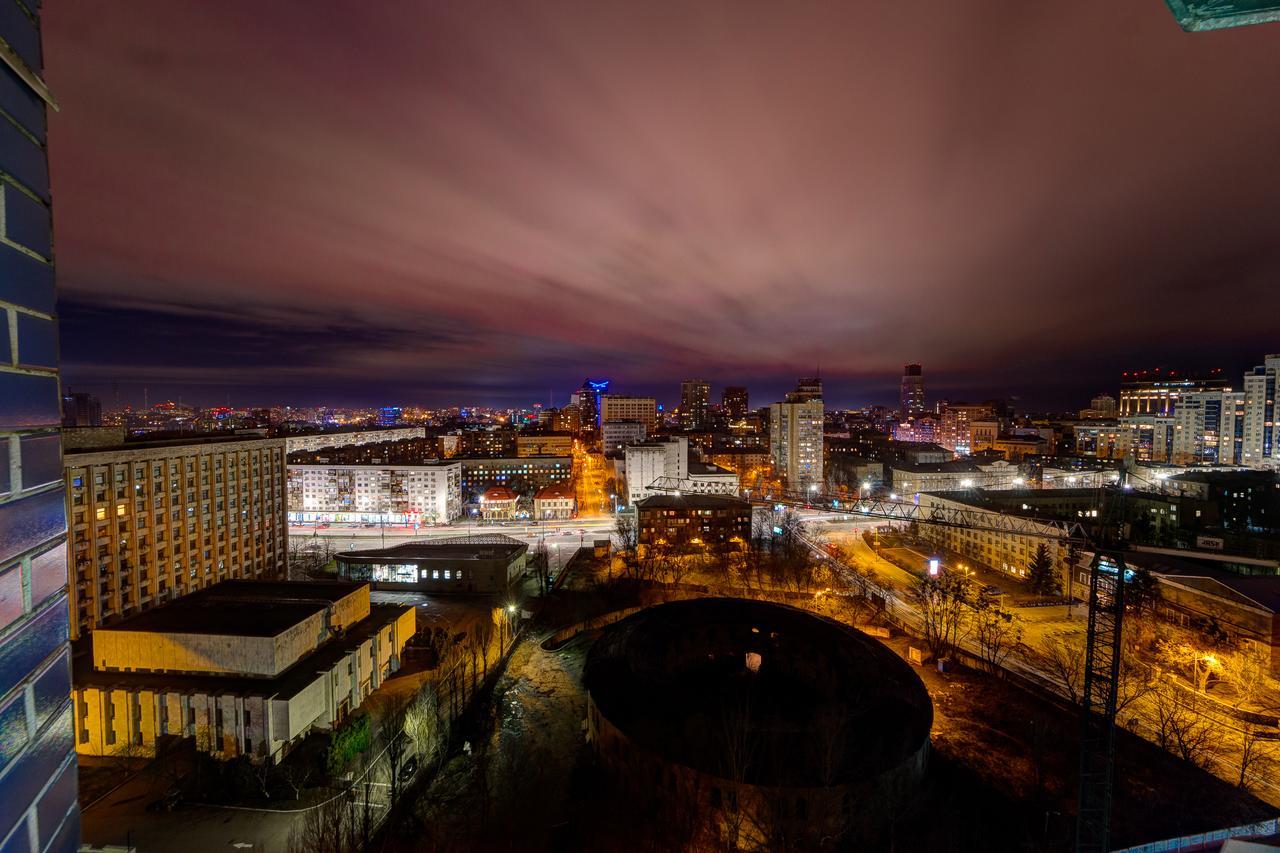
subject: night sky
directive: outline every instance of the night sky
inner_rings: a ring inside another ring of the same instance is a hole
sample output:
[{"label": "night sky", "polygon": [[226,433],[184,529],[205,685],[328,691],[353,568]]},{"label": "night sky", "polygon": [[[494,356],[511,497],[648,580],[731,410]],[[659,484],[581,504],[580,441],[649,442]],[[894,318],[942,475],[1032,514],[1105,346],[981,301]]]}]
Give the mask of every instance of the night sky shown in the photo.
[{"label": "night sky", "polygon": [[46,75],[62,109],[50,122],[65,384],[138,403],[143,391],[203,403],[527,403],[563,398],[587,376],[610,376],[618,390],[676,399],[684,375],[749,386],[759,405],[820,364],[830,406],[894,400],[902,363],[923,361],[930,397],[1017,396],[1026,407],[1080,407],[1133,366],[1248,367],[1280,343],[1280,25],[1185,35],[1160,0],[765,3],[741,2],[178,2],[59,0],[44,10]]}]

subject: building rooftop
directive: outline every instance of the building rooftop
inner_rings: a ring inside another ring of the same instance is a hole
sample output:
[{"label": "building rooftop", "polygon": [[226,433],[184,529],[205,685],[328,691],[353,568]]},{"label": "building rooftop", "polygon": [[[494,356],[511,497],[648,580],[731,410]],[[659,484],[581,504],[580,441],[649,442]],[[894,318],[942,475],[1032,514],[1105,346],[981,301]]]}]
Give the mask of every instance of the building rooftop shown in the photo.
[{"label": "building rooftop", "polygon": [[122,430],[108,427],[91,427],[87,428],[68,428],[63,432],[74,434],[83,431],[83,439],[68,441],[64,446],[64,455],[88,454],[109,451],[149,450],[197,445],[197,446],[241,442],[278,442],[283,445],[283,438],[272,437],[260,431],[170,434],[159,437],[155,434],[145,434],[138,436],[124,436]]},{"label": "building rooftop", "polygon": [[535,499],[545,500],[548,499],[573,499],[575,496],[574,490],[566,484],[560,483],[556,483],[544,487],[537,492]]},{"label": "building rooftop", "polygon": [[702,475],[732,475],[734,472],[720,466],[711,463],[701,462],[688,462],[688,473],[691,475],[697,474]]},{"label": "building rooftop", "polygon": [[480,500],[487,502],[506,501],[518,500],[519,496],[514,490],[504,486],[492,486],[485,490]]},{"label": "building rooftop", "polygon": [[74,683],[78,685],[107,687],[116,686],[136,690],[149,689],[161,692],[236,693],[289,699],[313,683],[318,675],[329,672],[339,660],[374,634],[397,620],[408,610],[414,610],[413,605],[371,604],[370,616],[349,627],[342,635],[331,639],[273,679],[242,675],[201,675],[105,671],[94,669],[91,654],[78,654],[74,660]]},{"label": "building rooftop", "polygon": [[99,627],[97,631],[124,631],[224,635],[261,637],[277,635],[358,590],[364,583],[339,581],[299,582],[267,582],[233,580],[222,582],[112,624]]},{"label": "building rooftop", "polygon": [[738,498],[724,495],[690,494],[680,494],[663,494],[653,495],[637,501],[636,506],[641,509],[655,509],[662,508],[685,509],[750,508],[750,502]]},{"label": "building rooftop", "polygon": [[434,560],[493,559],[499,557],[513,559],[529,547],[524,541],[501,534],[485,534],[481,535],[452,537],[426,541],[406,543],[388,548],[351,551],[337,554],[336,558],[348,563],[366,563],[383,562],[390,559],[423,561]]}]

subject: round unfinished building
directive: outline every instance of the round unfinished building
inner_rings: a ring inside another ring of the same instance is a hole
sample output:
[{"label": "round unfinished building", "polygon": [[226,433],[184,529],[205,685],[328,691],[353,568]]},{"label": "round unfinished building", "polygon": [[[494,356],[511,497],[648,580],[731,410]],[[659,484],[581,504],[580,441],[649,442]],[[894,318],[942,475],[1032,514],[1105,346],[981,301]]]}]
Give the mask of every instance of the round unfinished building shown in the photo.
[{"label": "round unfinished building", "polygon": [[643,610],[609,627],[590,650],[585,668],[590,736],[601,768],[635,805],[660,819],[672,842],[734,841],[740,849],[819,846],[829,840],[855,838],[873,815],[913,792],[927,765],[932,706],[924,685],[908,665],[883,645],[851,628],[794,608],[765,602],[715,598],[670,603]]}]

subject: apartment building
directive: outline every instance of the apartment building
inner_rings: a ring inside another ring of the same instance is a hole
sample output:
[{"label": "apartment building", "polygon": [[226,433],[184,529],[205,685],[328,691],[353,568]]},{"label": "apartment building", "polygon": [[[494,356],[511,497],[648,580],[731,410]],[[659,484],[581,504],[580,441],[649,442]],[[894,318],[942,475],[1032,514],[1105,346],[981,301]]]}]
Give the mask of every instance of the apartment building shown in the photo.
[{"label": "apartment building", "polygon": [[285,437],[287,453],[355,446],[424,438],[426,434],[424,426],[372,429],[359,429],[320,431],[306,434],[293,434]]},{"label": "apartment building", "polygon": [[288,511],[290,520],[296,523],[327,521],[342,523],[446,524],[461,516],[461,494],[462,462],[455,460],[416,465],[353,465],[289,464],[287,476]]},{"label": "apartment building", "polygon": [[67,565],[70,593],[72,639],[105,625],[227,579],[272,579],[284,577],[287,555],[285,468],[285,439],[228,437],[128,442],[119,446],[69,451],[64,456],[66,507],[71,533]]}]

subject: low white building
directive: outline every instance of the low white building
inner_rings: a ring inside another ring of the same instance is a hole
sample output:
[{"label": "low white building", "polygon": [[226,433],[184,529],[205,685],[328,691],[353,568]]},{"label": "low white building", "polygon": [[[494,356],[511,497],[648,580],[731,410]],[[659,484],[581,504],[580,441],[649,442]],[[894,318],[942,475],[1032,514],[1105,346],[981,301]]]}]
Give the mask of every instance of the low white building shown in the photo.
[{"label": "low white building", "polygon": [[1022,487],[1024,480],[1017,465],[1004,460],[982,463],[966,459],[943,463],[893,463],[890,472],[890,491],[905,497],[919,493],[957,491],[976,488],[989,489],[1008,489]]},{"label": "low white building", "polygon": [[74,727],[77,752],[93,756],[154,755],[157,741],[169,737],[193,739],[197,749],[222,759],[244,756],[257,760],[277,757],[314,728],[329,728],[350,714],[399,667],[403,648],[416,629],[415,608],[410,605],[371,605],[368,583],[227,581],[91,633],[92,658],[77,667],[73,680]]},{"label": "low white building", "polygon": [[461,516],[461,461],[446,461],[421,465],[289,465],[287,475],[288,513],[291,523],[306,523],[315,521],[352,522],[382,522],[394,524],[446,524]]},{"label": "low white building", "polygon": [[645,424],[639,421],[606,421],[601,423],[601,435],[603,452],[608,453],[621,450],[627,445],[644,441],[647,435]]},{"label": "low white building", "polygon": [[661,440],[654,440],[626,446],[624,451],[628,504],[633,505],[648,496],[662,492],[651,487],[659,481],[682,481],[689,478],[689,458],[688,439],[682,435]]}]

